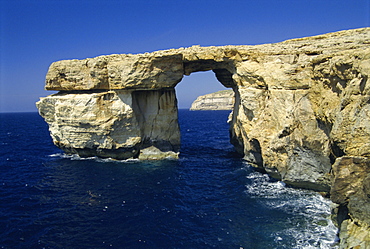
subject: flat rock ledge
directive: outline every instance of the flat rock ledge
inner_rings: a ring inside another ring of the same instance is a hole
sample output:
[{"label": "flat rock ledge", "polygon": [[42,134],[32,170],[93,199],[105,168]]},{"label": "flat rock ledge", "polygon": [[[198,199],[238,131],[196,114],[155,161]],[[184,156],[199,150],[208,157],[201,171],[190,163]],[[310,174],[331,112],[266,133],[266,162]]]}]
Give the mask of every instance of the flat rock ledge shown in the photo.
[{"label": "flat rock ledge", "polygon": [[190,110],[194,111],[199,110],[231,110],[233,109],[234,101],[234,92],[231,90],[222,90],[224,91],[220,91],[200,96],[193,102],[190,108]]},{"label": "flat rock ledge", "polygon": [[230,141],[250,164],[274,177],[294,186],[330,193],[331,198],[337,205],[333,210],[333,216],[340,228],[340,248],[370,248],[370,98],[370,28],[362,28],[285,41],[280,43],[251,46],[193,47],[167,50],[141,54],[115,54],[80,60],[57,61],[51,65],[46,76],[46,89],[60,92],[41,99],[37,104],[40,114],[49,125],[50,133],[55,145],[71,154],[78,154],[83,157],[90,156],[109,157],[117,159],[137,158],[148,159],[177,158],[180,150],[180,135],[177,117],[177,102],[174,88],[184,76],[195,72],[212,70],[221,83],[234,91],[235,102],[230,120]]}]

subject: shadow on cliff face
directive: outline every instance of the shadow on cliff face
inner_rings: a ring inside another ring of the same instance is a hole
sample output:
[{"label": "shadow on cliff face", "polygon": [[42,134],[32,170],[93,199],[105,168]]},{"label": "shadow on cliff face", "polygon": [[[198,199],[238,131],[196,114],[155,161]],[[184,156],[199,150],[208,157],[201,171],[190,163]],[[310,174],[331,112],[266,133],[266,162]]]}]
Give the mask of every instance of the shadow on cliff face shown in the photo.
[{"label": "shadow on cliff face", "polygon": [[134,91],[132,94],[132,108],[138,122],[142,136],[141,149],[142,151],[152,146],[163,152],[173,152],[178,153],[180,148],[180,138],[178,123],[177,102],[174,90],[157,90],[155,91]]},{"label": "shadow on cliff face", "polygon": [[[190,107],[199,96],[203,95],[212,94],[227,89],[225,86],[229,87],[233,86],[231,74],[226,68],[217,68],[223,66],[219,63],[210,60],[185,64],[185,74],[189,74],[194,71],[190,76],[185,76],[181,82],[176,87],[177,98],[179,111],[179,120],[181,132],[181,150],[180,159],[183,152],[191,154],[196,154],[187,150],[189,141],[193,142],[192,148],[196,147],[207,155],[232,157],[236,157],[240,158],[242,151],[235,151],[230,139],[230,127],[228,123],[230,120],[230,110],[216,110],[215,105],[223,104],[217,100],[209,105],[205,104],[203,110],[188,111]],[[226,145],[217,140],[211,141],[214,134],[221,138],[226,139]],[[229,150],[225,154],[225,145]],[[214,66],[216,69],[211,70]],[[206,147],[202,146],[206,144]]]}]

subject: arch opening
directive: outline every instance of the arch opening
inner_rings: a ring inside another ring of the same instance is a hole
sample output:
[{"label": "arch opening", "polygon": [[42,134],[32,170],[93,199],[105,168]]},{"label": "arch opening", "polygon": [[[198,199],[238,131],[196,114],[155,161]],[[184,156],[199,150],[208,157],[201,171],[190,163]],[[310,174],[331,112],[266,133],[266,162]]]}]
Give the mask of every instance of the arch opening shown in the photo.
[{"label": "arch opening", "polygon": [[[226,88],[232,88],[235,92],[235,87],[236,85],[232,77],[236,70],[233,60],[227,60],[217,61],[213,59],[197,59],[190,61],[183,61],[184,75],[182,78],[175,86],[177,94],[178,104],[179,109],[183,109],[190,108],[189,98],[187,99],[185,95],[192,96],[192,102],[199,96],[223,90]],[[211,81],[220,83],[223,87],[216,83],[210,83]],[[199,84],[199,82],[204,81],[207,83],[205,84]],[[193,75],[192,79],[187,77]],[[196,89],[196,92],[193,91]]]},{"label": "arch opening", "polygon": [[[56,145],[65,150],[69,147],[83,156],[111,157],[117,159],[136,158],[147,159],[177,158],[181,147],[180,132],[178,121],[178,110],[184,108],[189,109],[190,105],[198,96],[230,88],[236,91],[236,84],[232,78],[236,71],[234,61],[224,56],[220,57],[208,53],[186,56],[179,54],[169,56],[150,57],[145,60],[141,57],[123,62],[121,56],[105,57],[69,62],[65,64],[58,62],[52,65],[47,77],[49,84],[47,89],[63,91],[58,94],[50,96],[39,102],[38,107],[41,113],[45,113],[44,118],[51,123],[51,134]],[[192,75],[192,79],[204,74],[212,84],[201,84],[204,82],[193,80],[198,84],[191,87],[186,76]],[[188,103],[183,105],[181,98],[188,93],[195,94],[193,98],[187,99]],[[58,113],[62,118],[54,119],[55,113],[65,109],[71,110]],[[76,74],[68,68],[75,68]],[[199,91],[202,85],[204,92]],[[227,115],[225,119],[225,125],[227,120]]]},{"label": "arch opening", "polygon": [[176,87],[176,95],[179,109],[190,109],[192,103],[200,96],[213,93],[227,89],[224,85],[220,82],[212,71],[203,71],[199,72],[195,72],[188,76],[184,76],[182,80]]},{"label": "arch opening", "polygon": [[231,88],[235,85],[232,78],[232,74],[236,71],[235,69],[234,62],[232,61],[223,61],[219,62],[214,60],[194,60],[196,61],[184,62],[184,75],[188,76],[192,73],[203,71],[213,71],[215,74],[218,81],[227,88]]},{"label": "arch opening", "polygon": [[[215,153],[218,155],[226,154],[235,156],[235,151],[233,145],[230,140],[230,135],[228,119],[232,109],[212,112],[206,111],[190,111],[190,107],[195,100],[200,96],[217,92],[232,88],[232,74],[225,68],[219,68],[213,69],[208,65],[196,63],[192,65],[193,72],[186,74],[176,87],[175,89],[178,107],[178,116],[181,140],[180,155],[184,154],[185,156],[189,153],[194,153],[189,150],[199,147],[205,153]],[[212,141],[211,137],[215,137],[219,138],[221,142]],[[194,144],[194,141],[196,141],[200,144]]]}]

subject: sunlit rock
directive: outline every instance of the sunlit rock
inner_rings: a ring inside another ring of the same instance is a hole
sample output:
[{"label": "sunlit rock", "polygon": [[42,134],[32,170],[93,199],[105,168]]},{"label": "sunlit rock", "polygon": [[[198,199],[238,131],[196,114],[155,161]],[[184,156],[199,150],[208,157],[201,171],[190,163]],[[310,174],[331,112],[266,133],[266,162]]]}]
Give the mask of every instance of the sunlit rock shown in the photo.
[{"label": "sunlit rock", "polygon": [[233,109],[234,101],[234,92],[231,90],[222,90],[224,91],[220,91],[200,96],[193,102],[190,108],[190,110],[231,110]]},{"label": "sunlit rock", "polygon": [[[281,43],[250,46],[203,47],[197,46],[133,55],[109,55],[83,60],[58,61],[52,64],[46,77],[46,89],[60,92],[42,99],[37,103],[40,113],[49,125],[54,144],[69,153],[76,153],[82,156],[97,156],[121,159],[129,158],[158,159],[178,156],[180,137],[177,119],[177,103],[174,88],[184,75],[189,75],[194,72],[212,70],[223,86],[234,89],[235,102],[230,123],[230,139],[236,148],[250,164],[291,185],[327,192],[332,189],[333,196],[346,196],[350,201],[333,198],[340,206],[342,220],[341,225],[342,248],[366,248],[368,239],[362,231],[369,231],[370,222],[362,217],[368,214],[357,207],[368,205],[368,196],[359,197],[357,190],[338,187],[341,178],[346,178],[345,172],[351,172],[355,175],[364,168],[368,175],[369,167],[355,167],[350,158],[363,158],[366,162],[370,156],[370,46],[370,28],[363,28],[286,41]],[[367,190],[368,176],[357,179]],[[341,170],[336,173],[337,164]]]},{"label": "sunlit rock", "polygon": [[[58,93],[41,99],[37,104],[40,113],[49,125],[49,130],[55,144],[69,154],[77,154],[83,157],[90,157],[94,156],[118,159],[138,158],[149,159],[156,159],[166,157],[177,158],[180,145],[180,137],[178,125],[176,99],[174,90],[148,91],[109,90],[110,91]],[[154,147],[156,153],[153,153]]]}]

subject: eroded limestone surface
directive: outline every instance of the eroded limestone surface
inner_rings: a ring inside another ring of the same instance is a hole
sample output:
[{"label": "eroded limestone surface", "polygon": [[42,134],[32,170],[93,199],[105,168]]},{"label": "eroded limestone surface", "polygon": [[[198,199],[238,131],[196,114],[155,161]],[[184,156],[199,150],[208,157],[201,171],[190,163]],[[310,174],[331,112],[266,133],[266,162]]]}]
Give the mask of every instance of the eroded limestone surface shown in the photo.
[{"label": "eroded limestone surface", "polygon": [[[97,156],[121,159],[134,157],[146,159],[155,159],[167,157],[177,157],[180,144],[180,135],[177,122],[177,104],[174,88],[184,76],[194,72],[212,70],[218,79],[225,87],[232,88],[235,94],[235,103],[230,124],[231,142],[250,164],[287,183],[300,187],[327,192],[332,191],[333,201],[339,204],[336,214],[341,228],[342,248],[367,248],[369,241],[369,221],[363,217],[369,214],[360,208],[370,205],[368,192],[370,145],[370,27],[290,40],[281,43],[250,46],[203,47],[197,46],[133,55],[109,55],[81,60],[57,61],[50,66],[46,79],[46,89],[60,91],[56,94],[43,98],[37,103],[40,113],[48,123],[54,143],[68,153],[76,153],[82,156]],[[340,187],[345,183],[341,179],[351,180],[348,187]],[[358,174],[362,177],[351,177]]]},{"label": "eroded limestone surface", "polygon": [[61,92],[42,99],[37,105],[40,113],[49,125],[51,135],[56,146],[71,154],[77,154],[83,157],[97,156],[101,157],[119,159],[137,158],[142,159],[177,158],[180,146],[180,137],[177,116],[176,96],[174,90],[142,91],[118,90],[103,91]]},{"label": "eroded limestone surface", "polygon": [[191,104],[190,110],[194,110],[192,111],[199,110],[231,110],[233,109],[234,101],[234,92],[231,90],[222,90],[224,91],[220,91],[200,96]]}]

